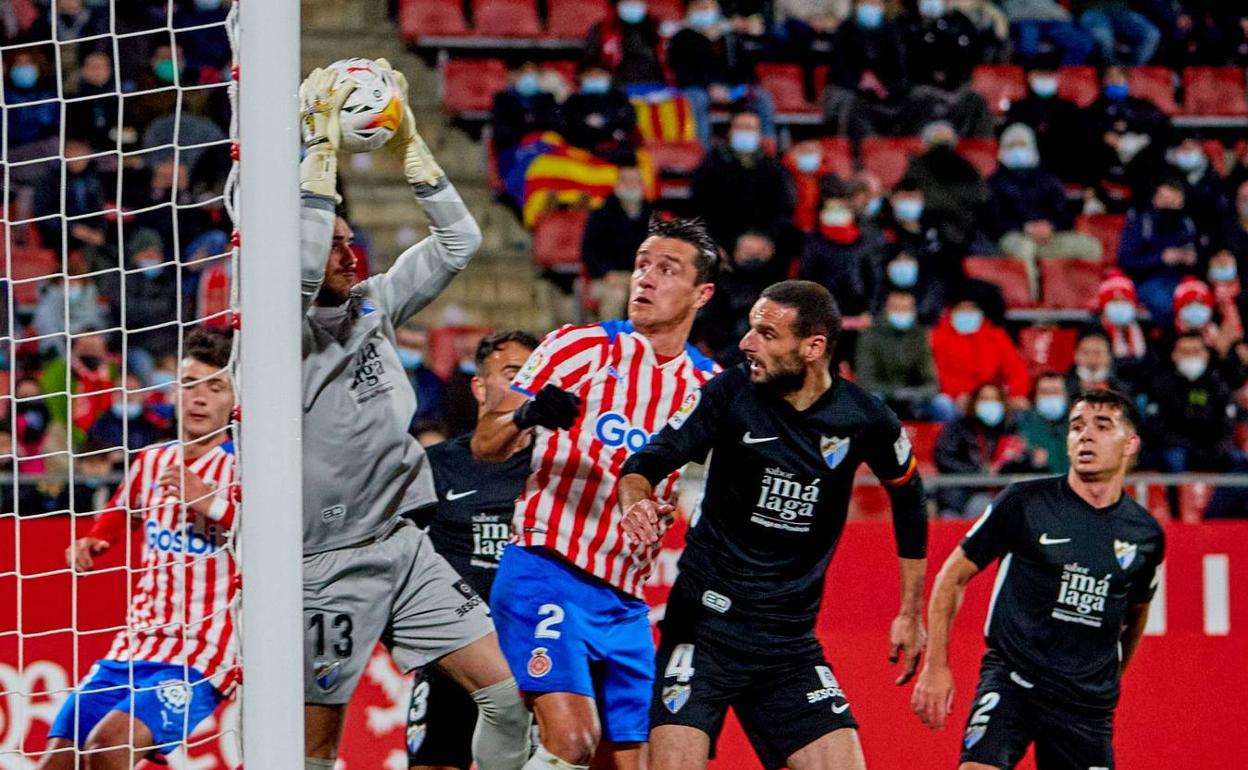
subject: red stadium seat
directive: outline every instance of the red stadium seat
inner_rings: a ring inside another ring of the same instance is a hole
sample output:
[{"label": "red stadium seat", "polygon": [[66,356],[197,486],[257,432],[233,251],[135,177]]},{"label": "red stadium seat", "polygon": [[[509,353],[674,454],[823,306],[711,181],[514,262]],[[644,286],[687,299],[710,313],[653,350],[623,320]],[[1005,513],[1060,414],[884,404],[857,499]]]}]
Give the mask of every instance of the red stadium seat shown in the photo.
[{"label": "red stadium seat", "polygon": [[468,337],[478,339],[492,332],[491,327],[481,326],[445,326],[431,328],[428,335],[428,366],[444,380],[449,377],[457,365],[456,342],[460,337]]},{"label": "red stadium seat", "polygon": [[1058,96],[1071,101],[1082,107],[1086,107],[1096,100],[1100,92],[1100,85],[1095,68],[1088,66],[1069,66],[1058,69]]},{"label": "red stadium seat", "polygon": [[1226,148],[1220,140],[1216,139],[1205,139],[1200,142],[1210,162],[1211,166],[1218,175],[1225,177],[1228,172],[1228,168],[1226,152]]},{"label": "red stadium seat", "polygon": [[[10,267],[8,274],[12,287],[13,302],[19,308],[32,308],[38,303],[39,288],[60,273],[60,265],[57,253],[50,249],[36,248],[25,246],[11,246],[8,256]],[[0,271],[4,271],[5,265],[0,262]]]},{"label": "red stadium seat", "polygon": [[486,175],[487,183],[491,191],[495,193],[505,193],[505,186],[500,174],[497,161],[497,154],[492,131],[490,126],[486,125],[482,133],[486,163]]},{"label": "red stadium seat", "polygon": [[1019,349],[1030,370],[1033,377],[1044,372],[1064,372],[1069,370],[1073,363],[1073,357],[1079,334],[1077,329],[1066,327],[1038,326],[1028,326],[1021,330],[1019,338]]},{"label": "red stadium seat", "polygon": [[861,147],[861,156],[863,168],[877,176],[885,189],[891,189],[901,180],[908,166],[910,157],[922,151],[922,142],[916,137],[869,137],[862,140]]},{"label": "red stadium seat", "polygon": [[548,33],[551,37],[562,38],[583,39],[592,25],[606,18],[611,11],[606,0],[548,0]]},{"label": "red stadium seat", "polygon": [[406,40],[413,41],[426,36],[447,36],[464,35],[468,33],[468,27],[460,0],[403,0],[399,9],[399,23],[401,34]]},{"label": "red stadium seat", "polygon": [[492,106],[493,95],[507,87],[507,75],[504,63],[496,59],[448,59],[442,67],[442,101],[444,111],[452,114],[469,113],[488,113]]},{"label": "red stadium seat", "polygon": [[1105,265],[1116,265],[1119,242],[1128,217],[1124,214],[1079,215],[1075,221],[1075,231],[1096,237],[1102,243],[1102,260]]},{"label": "red stadium seat", "polygon": [[979,65],[974,68],[972,76],[972,88],[984,97],[994,114],[1004,114],[1009,108],[1011,103],[1025,97],[1027,89],[1024,71],[1020,65]]},{"label": "red stadium seat", "polygon": [[660,21],[667,21],[676,22],[683,21],[685,14],[684,3],[680,0],[648,0],[647,5],[648,13]]},{"label": "red stadium seat", "polygon": [[1162,111],[1168,115],[1173,115],[1179,111],[1174,95],[1174,73],[1169,68],[1157,66],[1137,66],[1129,69],[1129,83],[1130,93],[1134,96],[1152,101]]},{"label": "red stadium seat", "polygon": [[473,10],[475,34],[487,37],[534,37],[542,35],[543,31],[539,20],[535,0],[478,0],[474,4]]},{"label": "red stadium seat", "polygon": [[957,147],[958,154],[972,164],[984,179],[991,176],[997,168],[998,143],[996,139],[986,138],[966,138],[960,140]]},{"label": "red stadium seat", "polygon": [[921,475],[929,477],[936,473],[934,454],[936,442],[944,426],[937,422],[906,422],[904,425],[910,439],[918,471]]},{"label": "red stadium seat", "polygon": [[1248,116],[1248,101],[1245,97],[1245,82],[1243,70],[1233,67],[1188,67],[1183,71],[1184,94],[1184,111],[1191,115],[1222,116]]},{"label": "red stadium seat", "polygon": [[581,262],[580,256],[582,236],[588,216],[588,210],[555,210],[539,215],[534,226],[533,239],[533,257],[536,265],[557,271],[579,274]]},{"label": "red stadium seat", "polygon": [[847,137],[826,137],[819,140],[823,154],[830,162],[830,170],[845,180],[854,173],[853,152],[851,142]]},{"label": "red stadium seat", "polygon": [[759,63],[756,68],[759,84],[770,93],[777,113],[791,113],[816,114],[820,112],[819,106],[806,100],[803,90],[802,73],[800,65],[783,63]]},{"label": "red stadium seat", "polygon": [[683,174],[692,174],[701,162],[703,155],[703,148],[698,141],[680,142],[650,141],[644,145],[644,149],[650,156],[656,170],[660,172],[671,172]]},{"label": "red stadium seat", "polygon": [[964,272],[969,277],[988,282],[998,286],[1002,291],[1007,308],[1031,308],[1036,304],[1026,266],[1022,260],[1003,256],[991,257],[966,257],[963,261]]},{"label": "red stadium seat", "polygon": [[1102,264],[1073,259],[1039,259],[1042,301],[1043,307],[1057,309],[1095,309],[1097,292],[1103,276]]}]

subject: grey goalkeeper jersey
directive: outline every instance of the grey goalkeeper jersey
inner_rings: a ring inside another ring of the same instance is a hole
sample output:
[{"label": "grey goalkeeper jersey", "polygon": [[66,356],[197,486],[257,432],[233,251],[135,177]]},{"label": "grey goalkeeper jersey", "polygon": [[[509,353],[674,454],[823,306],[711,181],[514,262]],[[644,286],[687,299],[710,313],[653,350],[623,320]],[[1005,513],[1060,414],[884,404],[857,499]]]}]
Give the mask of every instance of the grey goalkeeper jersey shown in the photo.
[{"label": "grey goalkeeper jersey", "polygon": [[383,536],[399,521],[397,514],[436,502],[432,473],[422,448],[406,431],[416,409],[416,397],[397,356],[394,329],[433,300],[478,249],[481,238],[479,228],[452,185],[445,181],[437,188],[416,185],[416,199],[431,221],[431,235],[404,252],[390,269],[355,286],[347,303],[334,307],[314,306],[332,242],[335,217],[332,199],[304,194],[301,227],[302,292],[305,312],[302,335],[303,425],[303,549],[305,555],[351,546]]}]

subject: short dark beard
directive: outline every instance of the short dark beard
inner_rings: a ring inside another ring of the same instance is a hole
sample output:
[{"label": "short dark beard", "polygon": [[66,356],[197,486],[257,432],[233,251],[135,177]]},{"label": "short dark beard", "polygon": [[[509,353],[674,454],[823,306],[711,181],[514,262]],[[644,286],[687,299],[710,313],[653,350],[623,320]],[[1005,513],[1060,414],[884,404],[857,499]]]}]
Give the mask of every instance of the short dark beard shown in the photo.
[{"label": "short dark beard", "polygon": [[[782,398],[801,389],[805,383],[806,371],[804,366],[799,363],[796,367],[782,370],[770,375],[765,381],[755,384],[765,392]],[[777,362],[782,364],[787,362]]]},{"label": "short dark beard", "polygon": [[317,306],[326,307],[335,307],[343,304],[349,300],[350,296],[350,291],[344,294],[340,294],[329,289],[323,282],[314,301]]}]

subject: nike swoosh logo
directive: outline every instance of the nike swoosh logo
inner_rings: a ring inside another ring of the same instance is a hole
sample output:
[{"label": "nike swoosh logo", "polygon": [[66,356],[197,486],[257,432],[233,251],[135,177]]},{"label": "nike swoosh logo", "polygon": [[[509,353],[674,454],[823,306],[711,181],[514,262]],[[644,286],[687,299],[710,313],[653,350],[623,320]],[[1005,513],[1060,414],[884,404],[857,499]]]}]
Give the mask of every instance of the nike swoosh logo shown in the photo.
[{"label": "nike swoosh logo", "polygon": [[846,703],[838,707],[834,705],[831,708],[832,712],[836,714],[841,714],[848,710],[850,704]]},{"label": "nike swoosh logo", "polygon": [[748,445],[764,443],[777,440],[779,436],[763,437],[753,437],[749,431],[742,437],[742,442]]},{"label": "nike swoosh logo", "polygon": [[1066,543],[1071,541],[1071,538],[1050,539],[1046,533],[1043,533],[1038,540],[1041,545],[1050,545]]},{"label": "nike swoosh logo", "polygon": [[445,501],[454,501],[478,493],[476,489],[458,493],[449,489],[445,496]]}]

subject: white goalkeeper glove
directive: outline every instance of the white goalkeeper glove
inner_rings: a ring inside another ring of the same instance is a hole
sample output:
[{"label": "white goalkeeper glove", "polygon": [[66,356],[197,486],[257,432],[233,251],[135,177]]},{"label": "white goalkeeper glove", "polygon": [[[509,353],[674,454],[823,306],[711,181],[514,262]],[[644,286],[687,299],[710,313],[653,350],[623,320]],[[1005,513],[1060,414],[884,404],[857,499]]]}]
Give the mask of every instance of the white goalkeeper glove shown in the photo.
[{"label": "white goalkeeper glove", "polygon": [[316,68],[304,79],[299,90],[301,113],[301,133],[306,153],[301,164],[301,191],[338,200],[336,191],[337,153],[341,137],[339,123],[340,109],[356,85],[352,80],[340,77],[336,70]]},{"label": "white goalkeeper glove", "polygon": [[378,64],[390,70],[398,88],[403,107],[403,117],[395,135],[385,145],[386,149],[394,154],[402,164],[407,182],[412,185],[423,184],[436,187],[446,175],[432,155],[424,140],[416,130],[414,117],[408,102],[408,84],[404,75],[392,67],[386,59],[376,59]]}]

